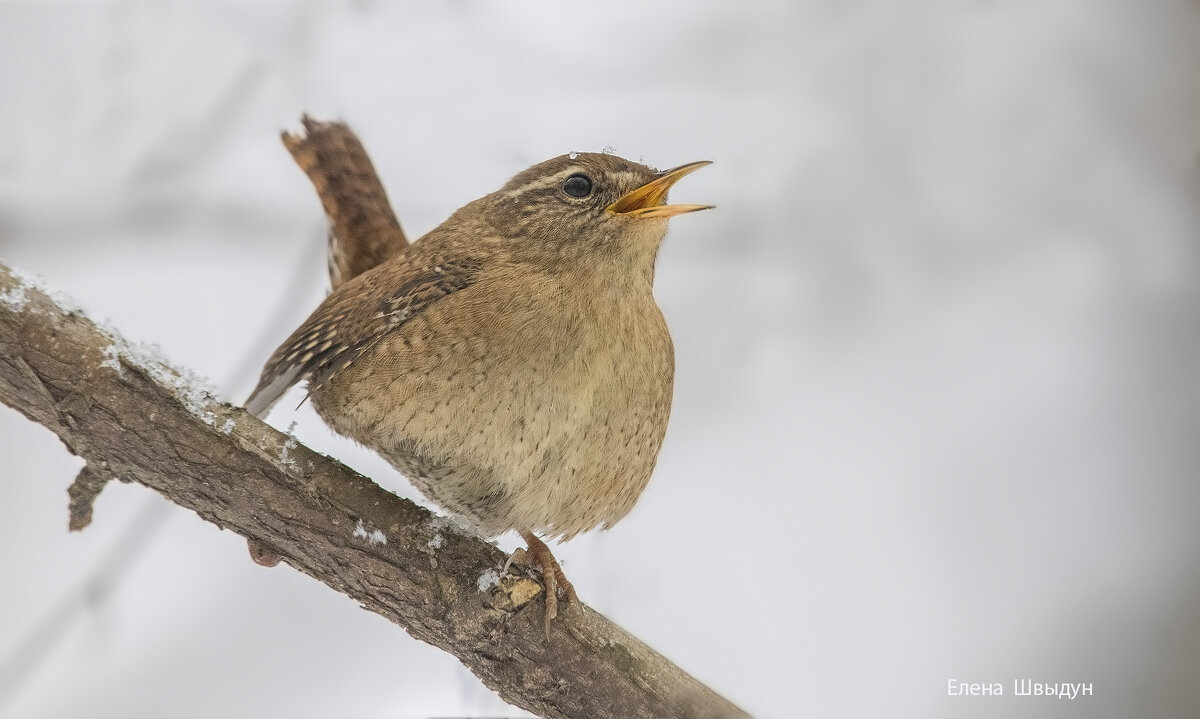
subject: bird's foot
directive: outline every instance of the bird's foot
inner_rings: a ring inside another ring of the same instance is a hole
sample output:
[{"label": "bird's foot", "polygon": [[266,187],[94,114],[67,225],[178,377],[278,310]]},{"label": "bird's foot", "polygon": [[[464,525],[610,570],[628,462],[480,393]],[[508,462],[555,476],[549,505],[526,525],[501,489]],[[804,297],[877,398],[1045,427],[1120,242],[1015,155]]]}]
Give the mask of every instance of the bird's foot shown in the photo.
[{"label": "bird's foot", "polygon": [[548,638],[550,622],[557,617],[558,609],[558,589],[561,587],[568,600],[577,604],[579,603],[578,596],[572,584],[566,577],[561,567],[547,545],[530,532],[521,531],[520,534],[527,544],[528,549],[520,548],[512,553],[505,565],[505,571],[513,563],[536,566],[541,572],[545,589],[545,629]]}]

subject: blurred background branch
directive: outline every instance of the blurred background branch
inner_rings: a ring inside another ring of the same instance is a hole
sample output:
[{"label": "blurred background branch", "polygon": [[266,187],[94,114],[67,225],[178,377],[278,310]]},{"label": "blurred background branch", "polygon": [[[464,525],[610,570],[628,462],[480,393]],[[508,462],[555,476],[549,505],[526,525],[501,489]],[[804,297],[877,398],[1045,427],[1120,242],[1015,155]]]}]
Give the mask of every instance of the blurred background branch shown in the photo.
[{"label": "blurred background branch", "polygon": [[72,527],[83,527],[104,479],[118,478],[143,484],[209,521],[275,549],[293,566],[403,627],[415,637],[452,653],[507,701],[546,717],[731,717],[745,714],[602,616],[583,606],[572,606],[544,637],[540,610],[521,611],[538,593],[529,580],[498,575],[504,556],[498,548],[460,530],[220,400],[190,376],[167,367],[150,349],[132,347],[50,296],[22,276],[0,265],[0,401],[55,432],[73,453],[86,460],[71,505]]}]

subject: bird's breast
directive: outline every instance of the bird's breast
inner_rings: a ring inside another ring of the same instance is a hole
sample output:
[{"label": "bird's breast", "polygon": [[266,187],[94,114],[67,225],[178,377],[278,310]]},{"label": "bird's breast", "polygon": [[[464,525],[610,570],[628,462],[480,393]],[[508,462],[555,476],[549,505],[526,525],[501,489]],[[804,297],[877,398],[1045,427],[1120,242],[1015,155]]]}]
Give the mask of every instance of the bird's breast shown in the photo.
[{"label": "bird's breast", "polygon": [[671,406],[674,367],[673,351],[666,325],[648,287],[630,293],[528,277],[521,287],[478,285],[445,298],[392,333],[369,352],[376,355],[347,368],[312,396],[318,410],[334,429],[372,447],[401,470],[432,500],[475,521],[486,532],[494,535],[515,527],[568,537],[601,524],[610,525],[628,513],[647,482],[660,450]]}]

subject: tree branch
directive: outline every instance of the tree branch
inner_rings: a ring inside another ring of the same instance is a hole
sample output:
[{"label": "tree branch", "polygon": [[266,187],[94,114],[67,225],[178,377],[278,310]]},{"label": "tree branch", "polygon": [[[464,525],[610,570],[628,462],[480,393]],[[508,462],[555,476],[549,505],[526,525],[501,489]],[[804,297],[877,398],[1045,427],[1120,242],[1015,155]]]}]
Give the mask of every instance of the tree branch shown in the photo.
[{"label": "tree branch", "polygon": [[144,348],[133,347],[39,288],[35,283],[0,264],[0,400],[56,433],[70,451],[88,461],[70,492],[70,527],[81,528],[90,521],[92,500],[112,478],[141,483],[222,528],[229,529],[282,555],[287,563],[405,628],[413,636],[453,654],[504,699],[543,717],[740,717],[746,714],[595,611],[574,604],[552,624],[549,640],[544,634],[536,581],[499,573],[505,555],[495,546],[457,530],[454,526],[228,404]]}]

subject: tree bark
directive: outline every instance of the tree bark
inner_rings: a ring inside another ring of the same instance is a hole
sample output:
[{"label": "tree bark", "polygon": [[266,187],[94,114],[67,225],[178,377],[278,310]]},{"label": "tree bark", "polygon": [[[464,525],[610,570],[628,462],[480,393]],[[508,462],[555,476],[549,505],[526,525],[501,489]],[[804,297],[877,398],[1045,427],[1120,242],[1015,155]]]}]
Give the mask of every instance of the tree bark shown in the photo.
[{"label": "tree bark", "polygon": [[572,603],[544,635],[539,583],[522,576],[500,575],[505,557],[499,549],[382,488],[339,463],[309,449],[214,395],[191,377],[62,304],[25,277],[0,264],[0,400],[55,432],[70,451],[88,462],[70,491],[70,527],[77,530],[90,522],[92,501],[112,478],[143,484],[218,526],[233,531],[281,555],[285,562],[398,624],[415,637],[451,653],[507,701],[544,717],[742,717],[746,714],[595,611]]}]

